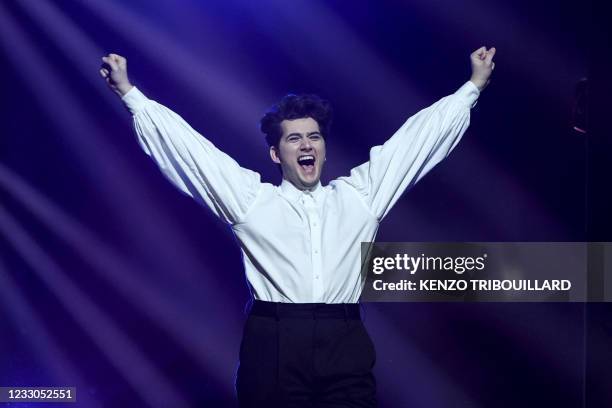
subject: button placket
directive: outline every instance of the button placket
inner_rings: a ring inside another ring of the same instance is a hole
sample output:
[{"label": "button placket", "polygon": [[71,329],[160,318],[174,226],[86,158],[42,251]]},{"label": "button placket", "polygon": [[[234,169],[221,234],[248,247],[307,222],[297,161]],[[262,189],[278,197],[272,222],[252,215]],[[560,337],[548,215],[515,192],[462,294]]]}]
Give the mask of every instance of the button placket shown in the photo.
[{"label": "button placket", "polygon": [[321,301],[324,293],[323,285],[322,272],[321,244],[320,221],[319,216],[314,198],[309,194],[305,194],[303,200],[307,216],[309,222],[311,243],[312,274],[313,302],[317,303]]}]

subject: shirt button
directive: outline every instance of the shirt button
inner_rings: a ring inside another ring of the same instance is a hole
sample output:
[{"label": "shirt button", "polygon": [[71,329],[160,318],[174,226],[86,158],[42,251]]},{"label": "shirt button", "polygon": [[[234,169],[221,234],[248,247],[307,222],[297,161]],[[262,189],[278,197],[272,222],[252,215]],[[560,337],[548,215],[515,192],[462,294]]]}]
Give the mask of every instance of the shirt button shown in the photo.
[{"label": "shirt button", "polygon": [[318,254],[319,251],[316,249],[314,251],[315,254]]},{"label": "shirt button", "polygon": [[313,226],[315,226],[316,228],[317,224],[316,222],[315,222],[313,222]]},{"label": "shirt button", "polygon": [[317,281],[319,279],[319,275],[316,275],[315,278]]}]

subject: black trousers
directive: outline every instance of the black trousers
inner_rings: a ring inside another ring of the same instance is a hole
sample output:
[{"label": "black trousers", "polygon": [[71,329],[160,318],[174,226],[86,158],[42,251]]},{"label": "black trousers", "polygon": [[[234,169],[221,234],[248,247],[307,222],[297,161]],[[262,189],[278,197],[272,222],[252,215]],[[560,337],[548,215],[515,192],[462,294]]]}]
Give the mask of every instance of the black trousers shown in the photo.
[{"label": "black trousers", "polygon": [[361,320],[358,304],[292,304],[255,301],[246,322],[240,352],[240,361],[236,382],[239,406],[243,408],[277,407],[288,408],[376,407],[376,384],[372,371],[375,361],[375,352],[373,344]]}]

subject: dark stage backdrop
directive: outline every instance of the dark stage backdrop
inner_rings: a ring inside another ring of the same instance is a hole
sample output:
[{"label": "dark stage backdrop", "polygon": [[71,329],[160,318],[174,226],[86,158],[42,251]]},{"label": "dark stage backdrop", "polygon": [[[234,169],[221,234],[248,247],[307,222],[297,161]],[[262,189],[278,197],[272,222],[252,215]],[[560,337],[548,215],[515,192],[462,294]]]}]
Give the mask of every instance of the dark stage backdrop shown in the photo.
[{"label": "dark stage backdrop", "polygon": [[[365,2],[332,1],[74,0],[5,0],[0,3],[1,110],[0,173],[0,386],[76,386],[80,407],[224,407],[235,406],[233,384],[246,302],[249,298],[238,249],[230,230],[167,182],[136,143],[129,115],[99,76],[100,57],[112,51],[127,57],[131,81],[149,96],[171,108],[243,166],[260,172],[265,181],[279,183],[279,174],[270,160],[257,122],[266,109],[286,93],[314,92],[332,101],[336,119],[328,145],[325,181],[343,175],[367,159],[370,146],[384,142],[409,116],[455,90],[470,78],[469,53],[483,45],[497,47],[494,77],[472,112],[471,125],[457,149],[399,201],[379,230],[378,241],[582,241],[588,239],[587,140],[592,135],[576,130],[576,85],[588,75],[588,11],[582,2],[535,1],[433,0]],[[365,304],[366,324],[378,349],[376,372],[381,407],[582,407],[585,400],[604,402],[605,377],[587,375],[587,368],[597,368],[597,354],[588,366],[589,340],[604,350],[611,329],[602,325],[589,333],[589,313],[605,317],[610,309],[604,303],[591,312],[585,304],[380,304]]]}]

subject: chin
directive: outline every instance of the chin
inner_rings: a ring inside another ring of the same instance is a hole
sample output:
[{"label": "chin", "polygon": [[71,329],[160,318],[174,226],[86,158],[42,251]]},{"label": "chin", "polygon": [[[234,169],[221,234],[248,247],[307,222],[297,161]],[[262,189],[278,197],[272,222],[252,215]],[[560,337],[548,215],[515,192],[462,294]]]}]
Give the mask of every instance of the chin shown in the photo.
[{"label": "chin", "polygon": [[319,180],[309,180],[299,179],[300,184],[304,187],[308,188],[313,187],[317,184]]}]

